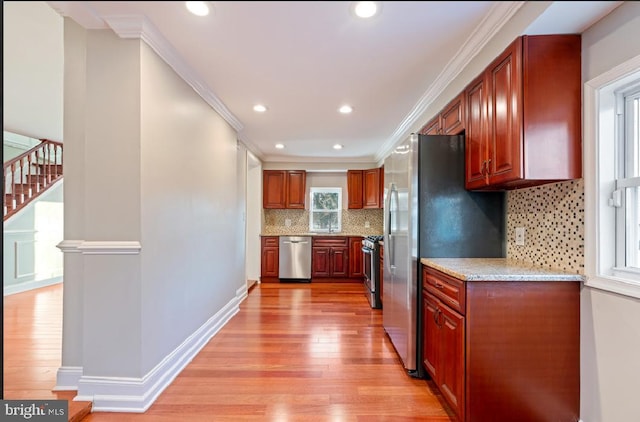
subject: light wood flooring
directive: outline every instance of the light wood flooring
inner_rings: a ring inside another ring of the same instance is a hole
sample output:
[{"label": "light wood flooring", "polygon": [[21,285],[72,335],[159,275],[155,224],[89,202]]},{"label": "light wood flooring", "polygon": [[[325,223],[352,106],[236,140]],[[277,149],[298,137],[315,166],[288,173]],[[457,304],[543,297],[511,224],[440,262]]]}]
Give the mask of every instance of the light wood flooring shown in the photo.
[{"label": "light wood flooring", "polygon": [[[415,379],[407,375],[382,327],[382,311],[369,308],[360,283],[277,283],[255,285],[240,306],[240,312],[211,340],[144,414],[95,412],[84,418],[85,422],[116,421],[164,422],[193,421],[306,421],[356,422],[371,421],[454,421],[452,414],[431,381]],[[37,391],[43,394],[55,383],[55,372],[59,365],[60,329],[45,325],[38,327],[24,327],[26,337],[45,331],[50,340],[44,342],[42,354],[34,350],[23,358],[25,371],[35,371],[32,384],[19,384],[5,372],[5,393]],[[7,343],[16,340],[5,332],[5,370],[20,371],[7,366]],[[41,310],[54,313],[53,319],[60,319],[60,310],[55,311],[49,306]],[[45,292],[50,298],[62,295],[54,288]],[[28,341],[24,347],[37,349],[37,342]],[[7,297],[5,301],[5,331],[7,324]]]},{"label": "light wood flooring", "polygon": [[3,399],[47,400],[52,399],[69,401],[70,421],[80,420],[89,412],[91,403],[85,402],[72,402],[77,392],[71,391],[54,392],[57,371],[61,364],[62,318],[62,283],[21,293],[5,296],[3,302]]}]

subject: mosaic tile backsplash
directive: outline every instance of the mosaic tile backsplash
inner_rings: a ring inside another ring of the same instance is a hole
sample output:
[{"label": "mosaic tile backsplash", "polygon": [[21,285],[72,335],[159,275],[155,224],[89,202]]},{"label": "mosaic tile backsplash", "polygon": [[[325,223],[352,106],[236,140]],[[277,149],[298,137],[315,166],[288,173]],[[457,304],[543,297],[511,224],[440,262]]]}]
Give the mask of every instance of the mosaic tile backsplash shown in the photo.
[{"label": "mosaic tile backsplash", "polygon": [[[576,180],[511,191],[507,192],[507,257],[532,263],[547,268],[559,269],[584,275],[584,181]],[[515,245],[515,227],[525,227],[525,246]]]},{"label": "mosaic tile backsplash", "polygon": [[[562,270],[584,275],[584,184],[582,179],[511,191],[507,192],[507,257],[532,263],[547,268]],[[279,235],[284,234],[300,234],[309,232],[309,215],[307,210],[275,210],[265,209],[263,213],[263,234]],[[343,210],[343,233],[357,235],[377,235],[383,233],[383,210]],[[515,227],[525,227],[525,246],[515,245]],[[291,219],[291,226],[286,228],[285,219]],[[365,221],[369,221],[371,228],[364,228]]]},{"label": "mosaic tile backsplash", "polygon": [[[263,234],[272,235],[278,235],[301,234],[309,232],[309,210],[279,209],[263,209]],[[342,233],[346,235],[360,235],[362,236],[383,234],[383,209],[373,209],[351,210],[346,209],[342,211]],[[291,224],[288,228],[285,223],[287,219],[291,220]],[[369,228],[364,227],[367,220],[369,223]]]}]

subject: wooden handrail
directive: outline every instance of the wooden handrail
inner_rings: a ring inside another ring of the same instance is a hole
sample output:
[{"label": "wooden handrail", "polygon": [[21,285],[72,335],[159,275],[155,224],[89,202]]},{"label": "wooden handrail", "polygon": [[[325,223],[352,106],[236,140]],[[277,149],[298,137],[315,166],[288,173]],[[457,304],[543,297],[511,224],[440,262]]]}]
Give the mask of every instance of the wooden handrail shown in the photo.
[{"label": "wooden handrail", "polygon": [[3,164],[3,191],[4,211],[3,222],[40,195],[62,177],[62,171],[63,143],[46,139],[40,139],[40,144]]}]

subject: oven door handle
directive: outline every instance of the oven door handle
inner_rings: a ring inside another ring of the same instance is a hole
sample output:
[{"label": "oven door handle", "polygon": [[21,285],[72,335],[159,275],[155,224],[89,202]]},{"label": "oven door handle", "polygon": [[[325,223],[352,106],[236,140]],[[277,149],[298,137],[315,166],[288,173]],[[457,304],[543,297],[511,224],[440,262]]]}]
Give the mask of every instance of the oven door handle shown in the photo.
[{"label": "oven door handle", "polygon": [[373,254],[373,250],[369,248],[363,247],[361,249],[363,253],[369,254],[371,255]]}]

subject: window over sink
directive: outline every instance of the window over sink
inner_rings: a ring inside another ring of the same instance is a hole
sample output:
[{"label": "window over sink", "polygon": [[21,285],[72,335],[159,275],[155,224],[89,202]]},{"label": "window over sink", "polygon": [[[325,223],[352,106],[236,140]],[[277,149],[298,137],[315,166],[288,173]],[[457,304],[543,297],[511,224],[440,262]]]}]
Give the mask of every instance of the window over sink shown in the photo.
[{"label": "window over sink", "polygon": [[310,190],[310,219],[309,226],[311,232],[324,232],[328,233],[337,232],[341,232],[342,200],[342,188],[316,188],[312,187]]},{"label": "window over sink", "polygon": [[640,55],[585,83],[585,133],[584,142],[585,216],[585,270],[587,278],[586,285],[634,297],[640,298]]}]

